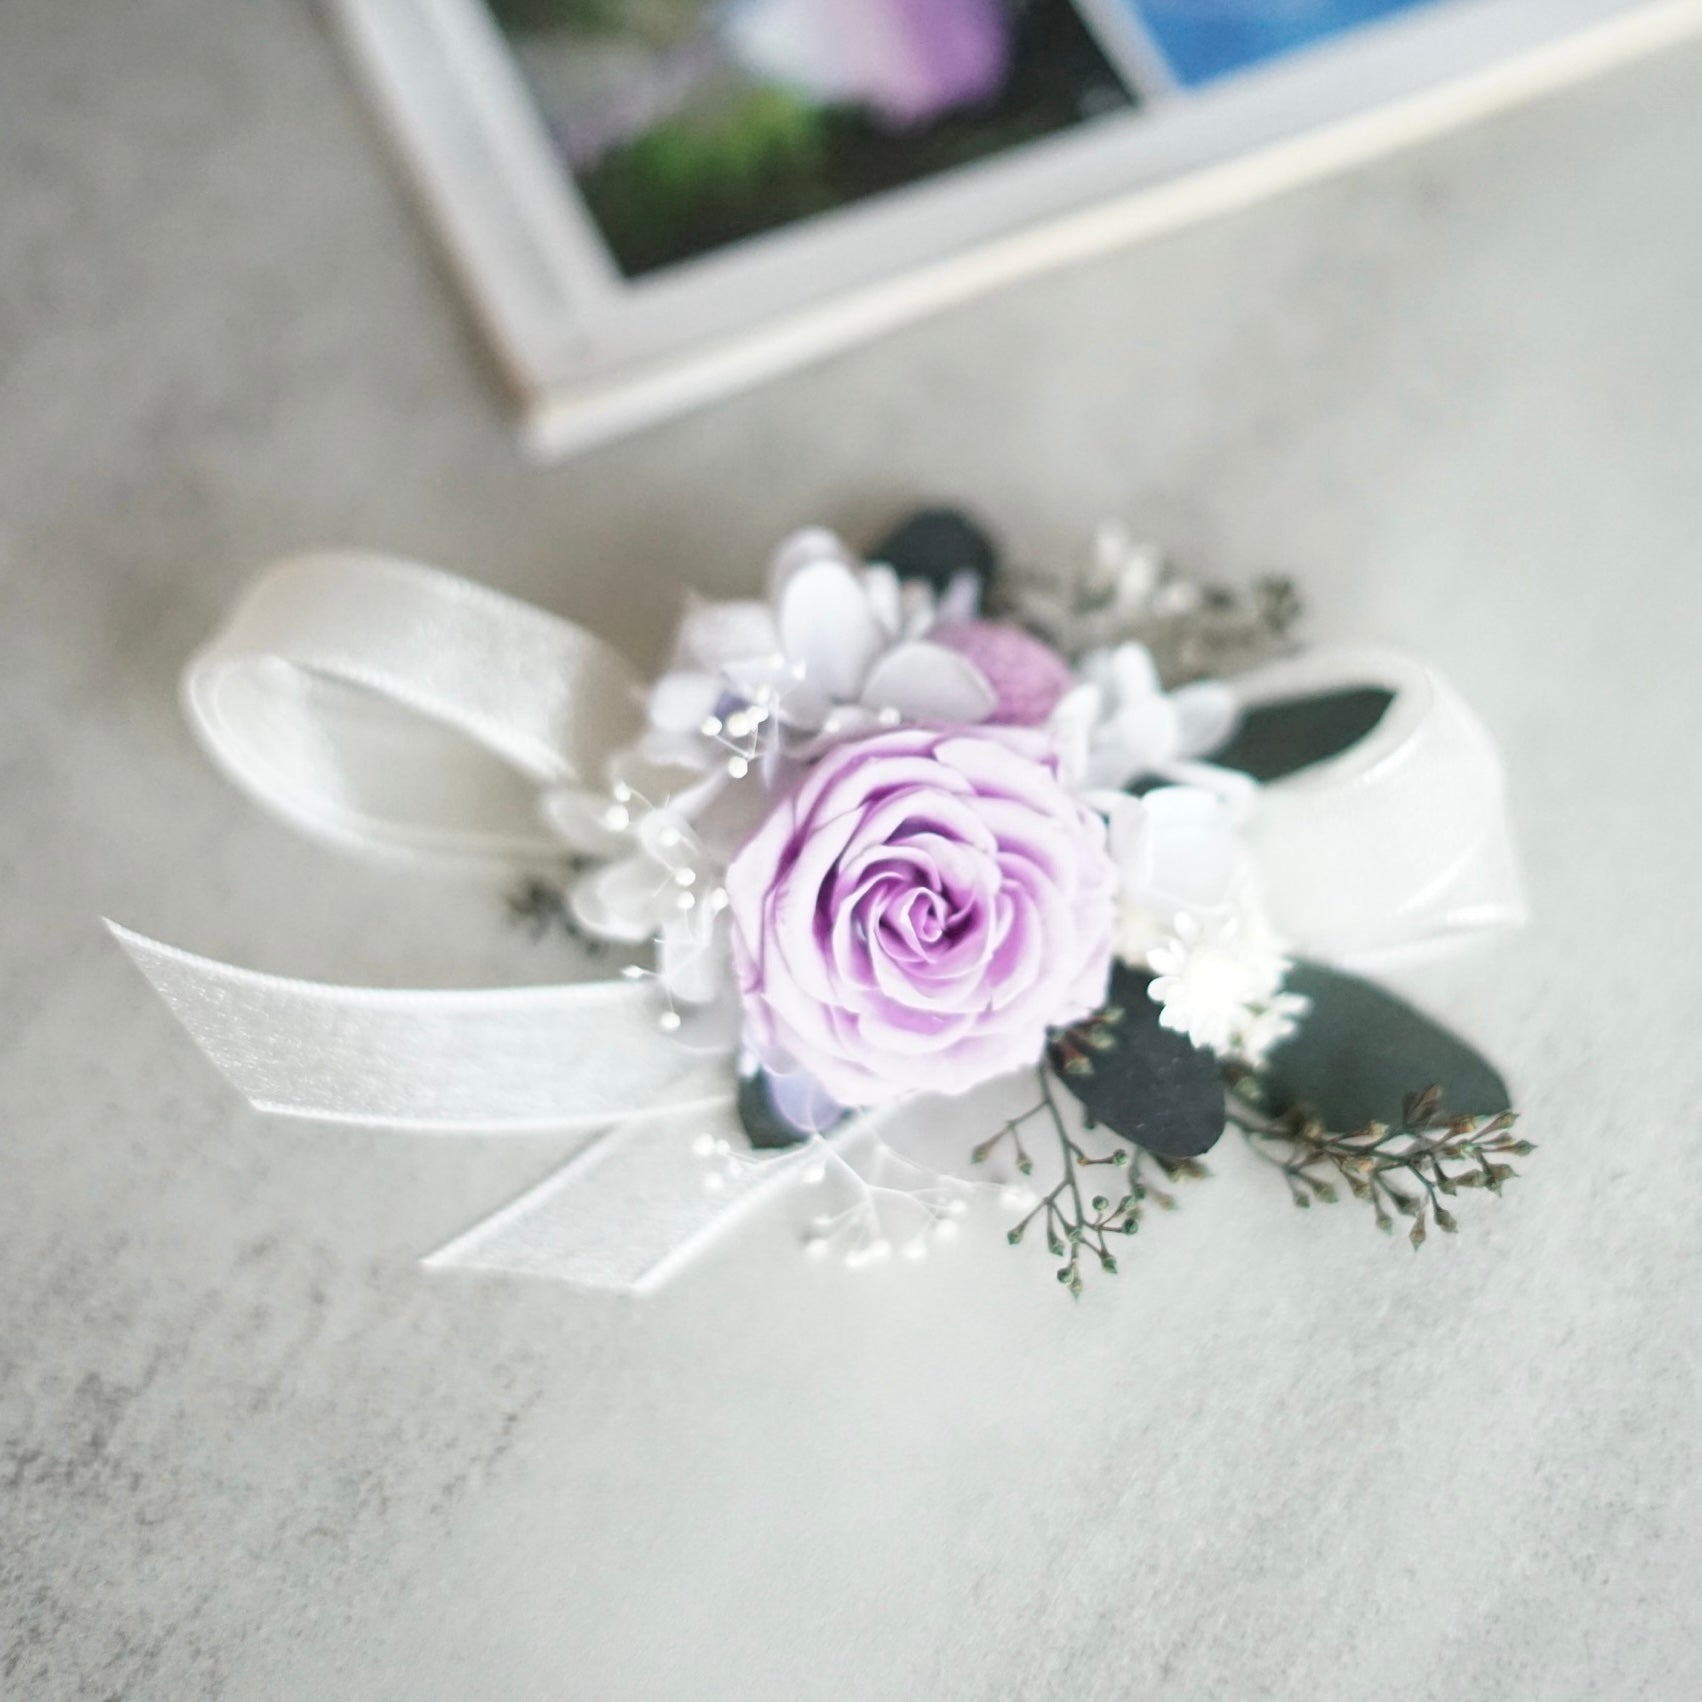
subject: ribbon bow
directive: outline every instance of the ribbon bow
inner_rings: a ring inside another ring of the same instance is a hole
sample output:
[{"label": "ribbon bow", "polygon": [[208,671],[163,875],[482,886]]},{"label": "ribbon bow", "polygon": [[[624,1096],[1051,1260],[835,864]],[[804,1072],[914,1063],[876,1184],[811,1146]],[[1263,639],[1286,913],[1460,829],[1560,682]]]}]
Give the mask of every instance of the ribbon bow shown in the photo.
[{"label": "ribbon bow", "polygon": [[[730,1059],[691,1053],[661,1028],[651,988],[634,979],[505,989],[391,991],[286,979],[201,958],[108,922],[109,928],[209,1058],[256,1108],[276,1114],[428,1132],[604,1131],[544,1182],[426,1258],[427,1266],[527,1271],[598,1289],[652,1288],[792,1170],[787,1152],[706,1179],[693,1147],[740,1140]],[[407,863],[510,870],[563,856],[562,838],[545,825],[542,798],[565,787],[599,791],[608,761],[642,726],[643,681],[614,649],[570,622],[436,569],[373,554],[323,553],[287,559],[260,575],[183,675],[187,718],[215,764],[252,797],[302,831],[341,849]],[[1264,786],[1251,833],[1273,922],[1302,952],[1337,963],[1385,961],[1523,917],[1499,761],[1489,738],[1461,698],[1431,669],[1388,651],[1337,647],[1273,663],[1230,682],[1246,712],[1300,698],[1372,688],[1388,697],[1376,724],[1347,749]],[[605,1204],[616,1193],[627,1203],[617,1222]]]}]

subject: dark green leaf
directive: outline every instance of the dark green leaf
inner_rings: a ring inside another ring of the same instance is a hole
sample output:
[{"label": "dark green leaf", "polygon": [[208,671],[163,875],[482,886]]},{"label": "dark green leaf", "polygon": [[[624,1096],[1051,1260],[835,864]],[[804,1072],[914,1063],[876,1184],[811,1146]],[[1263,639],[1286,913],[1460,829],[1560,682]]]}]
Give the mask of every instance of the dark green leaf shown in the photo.
[{"label": "dark green leaf", "polygon": [[1440,1088],[1440,1101],[1455,1115],[1488,1116],[1510,1108],[1509,1090],[1499,1073],[1468,1044],[1391,993],[1352,974],[1303,961],[1292,969],[1285,986],[1310,998],[1313,1007],[1295,1035],[1274,1050],[1264,1077],[1269,1105],[1276,1114],[1303,1103],[1330,1129],[1349,1131],[1373,1121],[1398,1124],[1407,1095],[1432,1085]]},{"label": "dark green leaf", "polygon": [[1212,754],[1212,762],[1247,773],[1261,782],[1275,781],[1351,748],[1375,728],[1393,700],[1391,693],[1381,687],[1346,688],[1313,696],[1281,700],[1247,709],[1229,742]]},{"label": "dark green leaf", "polygon": [[771,1100],[766,1074],[759,1072],[739,1079],[736,1105],[745,1133],[752,1147],[759,1150],[777,1149],[797,1144],[807,1138],[808,1132],[797,1127],[781,1115]]},{"label": "dark green leaf", "polygon": [[998,570],[998,552],[989,534],[974,520],[958,509],[941,507],[920,509],[902,522],[869,552],[869,560],[890,564],[901,578],[923,580],[942,591],[956,573],[966,569],[978,576],[984,592]]},{"label": "dark green leaf", "polygon": [[1214,1146],[1225,1128],[1224,1093],[1219,1063],[1211,1052],[1194,1046],[1186,1037],[1159,1025],[1159,1008],[1146,994],[1151,977],[1118,964],[1113,974],[1109,1003],[1120,1008],[1120,1019],[1106,1026],[1115,1043],[1107,1050],[1074,1050],[1068,1033],[1055,1039],[1050,1056],[1056,1075],[1093,1118],[1120,1137],[1160,1156],[1182,1159],[1198,1156]]}]

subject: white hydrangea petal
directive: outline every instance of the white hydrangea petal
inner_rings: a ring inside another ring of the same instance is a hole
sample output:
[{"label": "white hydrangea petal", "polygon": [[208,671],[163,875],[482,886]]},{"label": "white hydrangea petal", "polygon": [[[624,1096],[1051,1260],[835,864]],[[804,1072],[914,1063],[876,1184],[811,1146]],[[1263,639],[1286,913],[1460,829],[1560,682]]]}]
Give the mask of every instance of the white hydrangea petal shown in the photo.
[{"label": "white hydrangea petal", "polygon": [[942,617],[932,589],[926,582],[912,579],[900,582],[901,618],[896,637],[906,641],[921,638],[941,622]]},{"label": "white hydrangea petal", "polygon": [[692,1005],[704,1005],[714,1001],[728,979],[730,962],[724,927],[720,925],[708,905],[698,901],[690,910],[677,909],[662,921],[657,962],[658,974],[664,988],[676,999]]},{"label": "white hydrangea petal", "polygon": [[806,679],[789,682],[776,696],[776,712],[783,726],[798,732],[810,733],[821,729],[834,710],[832,699],[816,684]]},{"label": "white hydrangea petal", "polygon": [[986,676],[969,659],[940,645],[923,640],[899,645],[875,662],[861,693],[861,702],[878,716],[896,714],[901,720],[972,724],[984,721],[995,709],[998,699]]},{"label": "white hydrangea petal", "polygon": [[1145,645],[1132,641],[1117,645],[1110,658],[1110,672],[1120,704],[1131,704],[1147,698],[1163,695],[1162,683],[1150,651]]},{"label": "white hydrangea petal", "polygon": [[1218,680],[1201,680],[1180,687],[1168,696],[1178,715],[1177,755],[1187,758],[1207,754],[1227,741],[1239,718],[1238,700],[1232,688]]},{"label": "white hydrangea petal", "polygon": [[770,602],[777,605],[790,579],[800,569],[820,560],[837,561],[849,567],[856,565],[856,558],[839,536],[826,527],[810,526],[795,531],[782,540],[771,555],[767,583]]},{"label": "white hydrangea petal", "polygon": [[1161,772],[1173,783],[1206,791],[1220,799],[1228,811],[1230,820],[1238,828],[1246,826],[1255,812],[1260,784],[1246,773],[1207,762],[1179,759],[1164,765]]},{"label": "white hydrangea petal", "polygon": [[1081,783],[1089,788],[1099,790],[1119,790],[1128,784],[1136,772],[1131,763],[1113,742],[1096,738],[1089,750]]},{"label": "white hydrangea petal", "polygon": [[1222,744],[1233,730],[1239,712],[1235,693],[1220,681],[1198,681],[1166,694],[1149,649],[1140,643],[1126,642],[1114,648],[1091,651],[1077,664],[1077,679],[1100,688],[1105,702],[1093,734],[1093,784],[1119,786],[1144,774],[1171,774],[1180,765]]},{"label": "white hydrangea petal", "polygon": [[1128,779],[1162,770],[1176,755],[1180,719],[1173,705],[1162,694],[1123,702],[1119,707],[1109,728],[1104,730],[1106,747],[1115,750],[1122,761],[1129,765]]},{"label": "white hydrangea petal", "polygon": [[772,656],[780,650],[780,637],[770,605],[756,600],[710,601],[694,597],[689,599],[679,632],[677,650],[681,662],[718,674],[729,664],[747,658]]},{"label": "white hydrangea petal", "polygon": [[657,881],[669,879],[674,868],[692,863],[697,842],[689,820],[682,811],[671,809],[656,809],[644,815],[638,823],[637,837],[640,848],[657,866]]},{"label": "white hydrangea petal", "polygon": [[934,620],[940,626],[965,623],[979,618],[980,613],[983,583],[981,575],[972,569],[963,568],[952,574],[939,598]]},{"label": "white hydrangea petal", "polygon": [[903,592],[896,571],[886,564],[878,563],[864,567],[862,575],[865,593],[870,607],[889,642],[898,638],[903,628]]},{"label": "white hydrangea petal", "polygon": [[1150,855],[1142,887],[1160,906],[1201,914],[1220,913],[1229,905],[1247,854],[1224,802],[1211,792],[1188,786],[1164,786],[1147,793],[1144,799],[1150,834]]},{"label": "white hydrangea petal", "polygon": [[722,669],[721,678],[728,692],[746,703],[753,703],[769,697],[777,701],[798,685],[797,671],[789,666],[785,657],[777,650],[763,654],[754,654],[731,661]]},{"label": "white hydrangea petal", "polygon": [[1160,967],[1157,959],[1168,936],[1170,917],[1125,901],[1119,905],[1114,946],[1117,957],[1128,964],[1156,969]]},{"label": "white hydrangea petal", "polygon": [[1061,780],[1067,788],[1076,789],[1089,785],[1089,753],[1093,732],[1102,712],[1104,697],[1101,688],[1092,682],[1084,682],[1071,689],[1057,704],[1047,722],[1047,732],[1059,756]]},{"label": "white hydrangea petal", "polygon": [[765,751],[750,775],[737,783],[729,776],[706,805],[691,812],[690,824],[694,839],[694,863],[706,879],[718,879],[729,861],[767,815],[778,792],[784,790],[791,773],[786,767],[777,741]]},{"label": "white hydrangea petal", "polygon": [[[785,794],[800,780],[807,767],[808,745],[799,750],[788,748],[777,741],[762,754],[757,772],[765,799],[775,799]],[[747,835],[742,835],[738,841],[728,847],[727,862]]]},{"label": "white hydrangea petal", "polygon": [[793,753],[798,759],[807,762],[813,760],[832,744],[850,736],[875,729],[879,724],[874,711],[860,704],[835,705],[817,731],[815,737],[799,750]]},{"label": "white hydrangea petal", "polygon": [[1173,918],[1171,908],[1153,904],[1152,877],[1156,848],[1152,820],[1143,800],[1122,793],[1106,795],[1090,794],[1086,802],[1106,815],[1109,825],[1109,850],[1118,870],[1119,884],[1115,946],[1117,955],[1128,963],[1148,962],[1154,968],[1161,967],[1149,954],[1162,950]]},{"label": "white hydrangea petal", "polygon": [[1176,712],[1162,695],[1120,704],[1111,719],[1097,727],[1090,742],[1087,775],[1089,785],[1120,789],[1139,777],[1164,770],[1174,756],[1177,721]]},{"label": "white hydrangea petal", "polygon": [[682,733],[697,732],[706,719],[714,713],[724,693],[724,687],[719,676],[700,670],[675,670],[659,677],[650,689],[647,705],[649,718],[652,725],[665,731]]},{"label": "white hydrangea petal", "polygon": [[611,760],[609,771],[617,802],[627,803],[635,810],[668,807],[689,811],[702,806],[720,786],[726,774],[708,741],[654,732]]},{"label": "white hydrangea petal", "polygon": [[1230,902],[1242,852],[1237,844],[1210,836],[1172,838],[1160,831],[1154,835],[1154,851],[1148,890],[1163,901],[1166,908],[1184,909],[1199,913],[1221,912]]},{"label": "white hydrangea petal", "polygon": [[1155,854],[1155,837],[1151,812],[1144,800],[1125,793],[1112,793],[1090,801],[1102,810],[1109,822],[1108,849],[1126,888],[1140,889],[1149,885]]},{"label": "white hydrangea petal", "polygon": [[1174,759],[1178,750],[1180,731],[1180,717],[1174,703],[1161,693],[1130,700],[1120,706],[1115,717],[1115,730],[1125,749],[1140,760],[1146,772]]},{"label": "white hydrangea petal", "polygon": [[667,876],[647,857],[634,855],[592,871],[575,882],[568,899],[574,918],[586,932],[599,938],[634,945],[650,939],[655,934],[657,908]]},{"label": "white hydrangea petal", "polygon": [[839,701],[855,699],[874,660],[885,646],[884,636],[859,579],[848,565],[839,560],[817,559],[797,569],[786,582],[779,606],[779,628],[782,647],[789,661],[802,664],[805,680]]},{"label": "white hydrangea petal", "polygon": [[545,822],[575,853],[600,858],[616,855],[627,843],[625,818],[608,794],[574,786],[561,786],[546,790],[539,798],[539,810]]},{"label": "white hydrangea petal", "polygon": [[1098,647],[1087,651],[1078,658],[1075,671],[1079,681],[1093,684],[1101,692],[1107,713],[1116,702],[1116,681],[1112,649]]},{"label": "white hydrangea petal", "polygon": [[1230,833],[1230,815],[1224,800],[1213,791],[1192,785],[1172,784],[1153,788],[1143,796],[1148,815],[1160,829],[1176,832],[1209,833]]}]

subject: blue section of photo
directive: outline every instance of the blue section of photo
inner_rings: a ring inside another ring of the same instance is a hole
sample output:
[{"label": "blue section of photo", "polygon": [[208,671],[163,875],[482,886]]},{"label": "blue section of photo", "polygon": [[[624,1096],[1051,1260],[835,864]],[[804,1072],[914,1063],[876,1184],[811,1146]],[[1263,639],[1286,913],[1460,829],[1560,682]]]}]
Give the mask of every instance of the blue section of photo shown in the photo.
[{"label": "blue section of photo", "polygon": [[1430,0],[1132,0],[1132,4],[1163,52],[1179,82],[1189,87],[1343,32],[1370,21],[1434,2]]}]

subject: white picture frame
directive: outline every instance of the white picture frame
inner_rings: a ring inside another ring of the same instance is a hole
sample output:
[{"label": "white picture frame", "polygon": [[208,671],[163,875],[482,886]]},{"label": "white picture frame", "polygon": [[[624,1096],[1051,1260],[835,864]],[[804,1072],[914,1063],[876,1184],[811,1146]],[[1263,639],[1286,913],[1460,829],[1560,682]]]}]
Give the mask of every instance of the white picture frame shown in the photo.
[{"label": "white picture frame", "polygon": [[565,454],[650,424],[996,286],[1269,194],[1662,47],[1702,28],[1702,0],[1434,0],[1243,73],[1191,89],[1176,88],[1118,0],[1077,0],[1101,44],[1125,76],[1140,79],[1141,104],[996,156],[631,279],[621,275],[565,168],[501,34],[480,0],[329,0],[330,9],[380,107],[521,407],[525,444],[542,458]]}]

